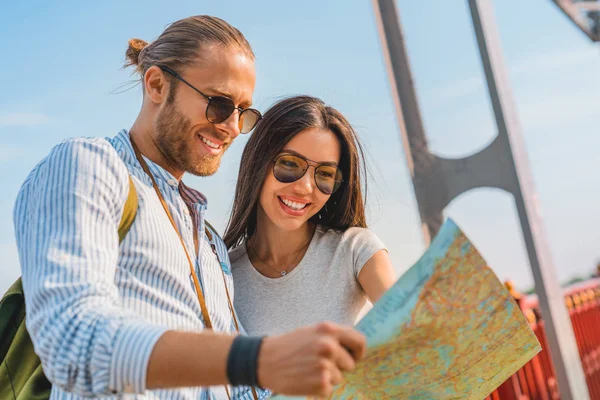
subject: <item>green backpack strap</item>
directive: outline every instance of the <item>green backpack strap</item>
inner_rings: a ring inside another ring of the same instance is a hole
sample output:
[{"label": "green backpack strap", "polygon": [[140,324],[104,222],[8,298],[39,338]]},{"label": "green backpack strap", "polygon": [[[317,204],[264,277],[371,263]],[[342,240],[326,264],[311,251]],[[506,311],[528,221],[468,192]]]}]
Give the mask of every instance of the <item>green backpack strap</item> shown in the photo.
[{"label": "green backpack strap", "polygon": [[[21,277],[8,290],[0,301],[0,399],[23,400],[44,400],[49,399],[51,391],[51,384],[44,374],[39,357],[35,354],[32,342],[25,325],[25,303]],[[131,176],[129,176],[129,192],[123,210],[123,214],[118,227],[119,243],[123,241],[134,221],[138,210],[138,195]]]},{"label": "green backpack strap", "polygon": [[22,400],[28,399],[37,400],[44,400],[50,398],[51,385],[43,373],[40,360],[35,353],[33,346],[25,325],[25,305],[21,278],[19,278],[5,294],[0,302],[0,358],[2,362],[0,366],[0,398]]},{"label": "green backpack strap", "polygon": [[118,228],[119,244],[124,240],[132,225],[134,221],[137,214],[138,208],[138,198],[136,189],[133,180],[131,176],[129,176],[129,192],[124,207],[122,217],[119,224]]}]

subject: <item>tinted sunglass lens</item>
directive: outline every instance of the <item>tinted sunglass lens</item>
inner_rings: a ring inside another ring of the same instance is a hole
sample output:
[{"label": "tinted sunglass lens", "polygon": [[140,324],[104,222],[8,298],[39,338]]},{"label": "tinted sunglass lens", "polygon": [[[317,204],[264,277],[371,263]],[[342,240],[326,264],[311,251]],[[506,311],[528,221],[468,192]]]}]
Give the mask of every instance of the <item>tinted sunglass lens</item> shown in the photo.
[{"label": "tinted sunglass lens", "polygon": [[261,115],[257,110],[251,109],[246,109],[240,114],[239,121],[239,126],[240,132],[244,134],[252,131],[260,119]]},{"label": "tinted sunglass lens", "polygon": [[330,166],[326,166],[322,165],[317,168],[315,172],[315,181],[318,187],[324,194],[331,195],[338,189],[341,184],[342,180],[342,173],[338,168]]},{"label": "tinted sunglass lens", "polygon": [[212,123],[218,124],[228,119],[231,114],[232,114],[235,107],[231,100],[223,97],[213,97],[209,102],[206,112],[207,119]]},{"label": "tinted sunglass lens", "polygon": [[284,155],[277,158],[275,162],[273,170],[275,178],[279,181],[283,183],[288,183],[293,182],[299,179],[303,176],[307,169],[307,165],[305,161],[298,157],[289,155]]}]

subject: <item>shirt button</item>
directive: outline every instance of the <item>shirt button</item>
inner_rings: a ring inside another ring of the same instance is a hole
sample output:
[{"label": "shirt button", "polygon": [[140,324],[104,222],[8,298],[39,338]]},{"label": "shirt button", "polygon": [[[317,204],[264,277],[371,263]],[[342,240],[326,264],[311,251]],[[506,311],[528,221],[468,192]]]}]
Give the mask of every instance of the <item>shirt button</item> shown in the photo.
[{"label": "shirt button", "polygon": [[190,212],[188,208],[186,206],[183,210],[184,214],[189,215],[190,215]]},{"label": "shirt button", "polygon": [[134,389],[133,385],[125,385],[124,389],[124,393],[135,393],[135,389]]},{"label": "shirt button", "polygon": [[170,186],[175,187],[179,186],[178,185],[178,181],[174,179],[168,179],[167,182]]}]

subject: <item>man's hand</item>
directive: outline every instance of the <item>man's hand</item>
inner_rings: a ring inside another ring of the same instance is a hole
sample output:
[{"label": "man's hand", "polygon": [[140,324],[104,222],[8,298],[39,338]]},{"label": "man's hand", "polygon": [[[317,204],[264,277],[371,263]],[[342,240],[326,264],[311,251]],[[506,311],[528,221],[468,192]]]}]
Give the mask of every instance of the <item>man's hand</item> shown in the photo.
[{"label": "man's hand", "polygon": [[331,394],[334,386],[342,382],[342,372],[354,369],[356,362],[364,357],[366,345],[366,340],[364,336],[353,328],[330,323],[321,323],[314,326],[302,328],[287,334],[265,338],[260,351],[258,363],[258,380],[260,385],[277,393],[288,395],[313,396],[327,396]]}]

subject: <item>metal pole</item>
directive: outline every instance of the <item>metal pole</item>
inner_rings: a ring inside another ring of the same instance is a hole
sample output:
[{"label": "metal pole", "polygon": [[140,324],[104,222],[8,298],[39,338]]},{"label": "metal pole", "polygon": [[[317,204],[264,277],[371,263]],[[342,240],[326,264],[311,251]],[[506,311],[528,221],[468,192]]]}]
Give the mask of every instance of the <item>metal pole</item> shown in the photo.
[{"label": "metal pole", "polygon": [[[600,10],[600,3],[595,1],[575,2],[572,0],[552,0],[559,8],[588,38],[594,42],[600,41],[600,35],[598,31],[598,23],[595,18]],[[593,16],[595,19],[587,19]],[[594,23],[591,26],[590,23]]]},{"label": "metal pole", "polygon": [[534,279],[542,316],[547,328],[546,332],[562,400],[582,400],[589,399],[589,394],[571,322],[564,301],[563,291],[556,277],[555,270],[545,236],[541,217],[519,121],[501,51],[499,35],[494,16],[491,0],[469,0],[469,4],[498,129],[498,134],[507,138],[511,152],[506,156],[511,158],[514,165],[515,179],[518,183],[514,192],[515,200]]},{"label": "metal pole", "polygon": [[[439,167],[437,158],[429,152],[413,79],[397,10],[395,0],[373,0],[378,27],[383,44],[389,78],[393,86],[392,90],[405,151],[422,222],[422,228],[425,244],[428,245],[439,229],[443,221],[442,209],[445,204],[439,196],[439,192],[443,191],[444,183],[441,175],[437,174]],[[436,185],[426,184],[432,180],[436,180]]]},{"label": "metal pole", "polygon": [[435,235],[442,221],[443,209],[456,196],[473,188],[486,186],[502,188],[514,195],[539,300],[542,316],[545,322],[552,359],[556,372],[562,400],[589,400],[589,395],[570,319],[565,306],[561,287],[558,282],[544,234],[533,183],[520,126],[501,53],[498,33],[495,23],[490,0],[469,0],[473,20],[499,133],[494,142],[480,152],[461,159],[448,159],[437,156],[429,152],[395,0],[373,0],[374,8],[382,43],[401,133],[421,218],[426,244]]}]

